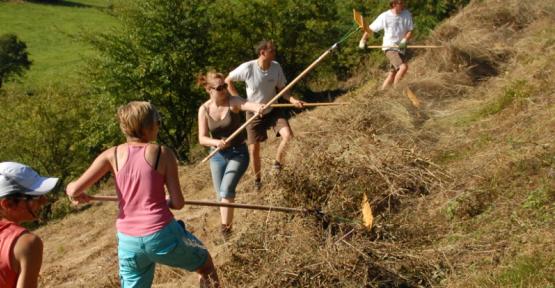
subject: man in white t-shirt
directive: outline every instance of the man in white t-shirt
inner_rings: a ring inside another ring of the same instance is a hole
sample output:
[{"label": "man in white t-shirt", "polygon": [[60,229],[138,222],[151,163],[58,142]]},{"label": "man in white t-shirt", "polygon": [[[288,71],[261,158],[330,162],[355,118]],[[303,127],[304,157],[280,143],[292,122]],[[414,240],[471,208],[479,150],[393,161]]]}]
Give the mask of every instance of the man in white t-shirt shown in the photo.
[{"label": "man in white t-shirt", "polygon": [[[233,83],[239,81],[245,82],[248,101],[263,104],[267,103],[273,98],[285,87],[287,82],[282,69],[279,63],[275,61],[276,49],[272,41],[262,40],[255,48],[258,58],[244,63],[229,73],[225,81],[228,86],[228,90],[231,95],[240,96]],[[247,127],[247,141],[255,175],[255,187],[258,191],[261,186],[261,173],[260,142],[264,142],[267,138],[266,130],[272,127],[277,136],[281,136],[281,141],[278,147],[273,167],[278,172],[282,167],[285,147],[289,141],[293,136],[291,129],[286,118],[283,114],[282,110],[268,107],[264,111],[263,116],[252,121]],[[299,108],[303,107],[304,102],[297,99],[291,96],[287,92],[281,97]],[[247,111],[247,118],[249,119],[254,115]]]},{"label": "man in white t-shirt", "polygon": [[[405,53],[408,41],[412,35],[412,31],[414,27],[411,13],[404,8],[403,0],[390,0],[390,9],[379,15],[369,26],[371,32],[378,32],[384,29],[384,34],[382,48],[390,62],[391,68],[387,76],[382,85],[381,89],[383,90],[392,84],[395,85],[403,78],[408,69]],[[359,48],[364,49],[369,35],[365,32],[359,43]]]}]

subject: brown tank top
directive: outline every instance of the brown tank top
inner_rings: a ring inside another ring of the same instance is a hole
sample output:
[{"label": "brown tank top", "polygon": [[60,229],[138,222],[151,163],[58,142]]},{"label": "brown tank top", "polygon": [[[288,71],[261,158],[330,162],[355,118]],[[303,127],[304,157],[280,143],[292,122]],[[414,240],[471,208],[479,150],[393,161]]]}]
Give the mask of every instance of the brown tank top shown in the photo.
[{"label": "brown tank top", "polygon": [[[244,122],[241,112],[233,112],[228,105],[228,110],[224,118],[218,121],[213,119],[208,112],[208,107],[205,106],[206,116],[208,120],[208,126],[210,133],[211,137],[215,139],[224,139],[228,137],[238,129]],[[231,140],[230,147],[239,145],[245,142],[246,136],[245,129],[241,133]]]}]

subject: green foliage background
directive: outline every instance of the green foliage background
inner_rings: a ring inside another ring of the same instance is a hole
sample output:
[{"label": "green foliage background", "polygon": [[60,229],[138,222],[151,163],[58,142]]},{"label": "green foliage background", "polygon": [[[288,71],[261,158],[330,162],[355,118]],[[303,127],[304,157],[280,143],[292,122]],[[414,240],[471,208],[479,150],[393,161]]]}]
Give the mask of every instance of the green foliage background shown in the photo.
[{"label": "green foliage background", "polygon": [[[215,69],[226,74],[241,63],[256,58],[253,46],[262,39],[273,39],[278,47],[278,59],[290,80],[299,74],[320,55],[353,27],[352,7],[366,11],[370,15],[377,15],[386,9],[388,1],[348,1],[314,0],[297,1],[293,0],[214,0],[147,0],[138,2],[133,2],[117,15],[123,29],[87,36],[88,41],[102,53],[92,63],[90,74],[97,91],[108,94],[116,106],[132,100],[148,100],[160,108],[166,119],[160,136],[161,141],[175,148],[183,160],[188,160],[190,147],[195,143],[195,121],[197,108],[206,97],[200,89],[194,87],[194,80],[196,75],[209,69]],[[306,85],[313,77],[328,78],[332,81],[349,78],[351,70],[360,60],[360,53],[355,53],[355,38],[344,44],[342,56],[320,64],[319,71],[311,74],[296,87],[297,91],[306,91]],[[424,34],[456,7],[467,1],[418,1],[415,12],[420,14],[433,13],[416,24],[421,23],[420,34]]]},{"label": "green foliage background", "polygon": [[[261,39],[273,39],[278,47],[278,59],[290,81],[353,27],[352,8],[360,10],[369,22],[388,8],[388,1],[332,0],[199,0],[85,1],[73,1],[74,6],[31,3],[0,3],[0,15],[9,22],[1,22],[0,32],[26,36],[22,39],[27,45],[34,63],[29,72],[33,76],[0,91],[4,103],[0,108],[0,118],[7,124],[0,127],[0,161],[19,161],[30,165],[47,175],[56,175],[66,181],[80,174],[100,151],[123,140],[114,118],[116,107],[131,100],[145,100],[153,102],[161,111],[164,119],[159,141],[177,150],[182,160],[189,161],[189,151],[196,143],[196,115],[198,107],[207,97],[195,84],[196,75],[209,69],[215,69],[225,74],[243,62],[256,58],[253,47]],[[295,87],[299,96],[310,91],[308,84],[313,80],[332,82],[348,78],[365,57],[374,57],[357,50],[358,33],[340,45],[339,51],[322,63]],[[415,18],[417,39],[426,35],[433,27],[457,8],[466,4],[469,0],[413,0],[406,3]],[[374,37],[373,41],[380,43],[380,37]]]}]

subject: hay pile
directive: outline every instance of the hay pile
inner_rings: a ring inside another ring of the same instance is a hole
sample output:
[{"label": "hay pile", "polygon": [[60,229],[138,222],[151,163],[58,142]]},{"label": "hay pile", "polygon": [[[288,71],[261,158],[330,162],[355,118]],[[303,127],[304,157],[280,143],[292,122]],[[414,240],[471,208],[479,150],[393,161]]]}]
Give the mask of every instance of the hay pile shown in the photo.
[{"label": "hay pile", "polygon": [[[495,247],[481,242],[464,241],[454,244],[447,239],[453,228],[453,218],[463,220],[484,213],[497,196],[480,188],[484,182],[476,179],[508,172],[504,168],[508,160],[497,170],[493,166],[501,163],[490,161],[504,152],[494,147],[470,159],[462,157],[461,162],[435,163],[450,149],[468,149],[460,143],[475,142],[477,135],[450,123],[451,116],[508,91],[509,68],[513,77],[532,76],[519,74],[518,57],[529,57],[543,48],[553,47],[553,43],[546,40],[539,46],[519,48],[532,40],[525,37],[535,32],[534,27],[552,14],[552,5],[543,1],[502,1],[491,0],[473,2],[455,17],[441,25],[433,34],[430,41],[447,45],[446,49],[424,52],[413,59],[408,77],[398,88],[384,92],[376,92],[379,84],[364,85],[356,91],[344,95],[341,100],[355,103],[351,106],[332,109],[323,108],[301,114],[291,122],[298,138],[291,145],[286,169],[277,177],[266,177],[263,202],[285,206],[301,206],[322,209],[332,220],[323,222],[317,218],[278,214],[252,215],[240,221],[248,228],[229,246],[230,259],[220,269],[226,284],[233,287],[429,287],[438,285],[447,279],[454,279],[483,247]],[[376,224],[371,232],[360,227],[360,203],[364,193],[373,207]],[[409,86],[424,103],[421,109],[415,109],[401,91]],[[444,213],[454,197],[460,202],[456,209]],[[548,92],[537,96],[538,101],[544,101],[553,95]],[[265,146],[267,158],[275,152],[268,148],[275,143]],[[482,171],[480,166],[491,168],[493,172]],[[530,62],[524,72],[535,66]],[[539,72],[535,78],[548,77]],[[540,138],[540,132],[529,136]],[[499,132],[491,128],[492,135]],[[547,80],[536,82],[546,84]]]}]

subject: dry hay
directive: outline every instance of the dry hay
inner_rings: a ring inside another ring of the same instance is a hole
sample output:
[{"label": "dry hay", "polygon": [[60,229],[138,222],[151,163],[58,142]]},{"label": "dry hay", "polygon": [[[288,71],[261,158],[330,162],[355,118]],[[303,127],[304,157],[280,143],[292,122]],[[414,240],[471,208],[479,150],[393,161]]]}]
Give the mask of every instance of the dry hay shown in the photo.
[{"label": "dry hay", "polygon": [[[522,54],[515,43],[525,35],[529,25],[549,13],[549,6],[542,1],[490,1],[472,2],[462,13],[440,26],[432,37],[432,41],[448,44],[446,49],[427,52],[415,58],[411,65],[415,70],[400,87],[386,92],[371,92],[376,85],[362,87],[358,92],[345,95],[342,100],[352,102],[351,106],[305,112],[291,123],[298,139],[291,144],[286,168],[265,187],[267,201],[289,206],[303,206],[321,209],[330,216],[329,222],[322,222],[316,218],[293,215],[251,216],[244,221],[249,228],[230,247],[232,257],[220,267],[228,286],[239,287],[429,287],[438,285],[486,253],[499,257],[505,253],[504,243],[495,232],[482,240],[461,241],[454,244],[440,244],[453,228],[448,216],[463,221],[483,213],[501,196],[484,189],[487,179],[509,174],[506,169],[496,170],[511,161],[500,156],[499,151],[508,151],[500,143],[469,159],[461,158],[467,166],[447,168],[434,163],[429,157],[434,151],[454,149],[475,153],[481,147],[474,141],[484,134],[499,135],[504,128],[517,136],[527,130],[508,129],[519,120],[503,121],[501,127],[472,131],[437,125],[420,126],[415,118],[422,114],[447,115],[458,108],[467,109],[472,100],[476,103],[500,94],[508,84],[494,78],[506,73],[507,67],[515,68],[514,59]],[[368,196],[375,214],[375,227],[369,232],[360,226],[360,201],[364,195]],[[422,111],[415,111],[402,93],[403,85],[409,86],[424,103]],[[446,203],[457,201],[458,205],[451,216],[446,214]],[[549,78],[545,72],[535,72],[533,76],[546,84]],[[529,158],[534,162],[543,148],[538,147]],[[495,119],[509,118],[514,110],[510,109]],[[532,101],[544,101],[551,96],[545,95]],[[546,116],[547,111],[539,114],[536,120]],[[553,45],[543,41],[540,48]],[[450,135],[446,140],[438,134]]]},{"label": "dry hay", "polygon": [[[428,233],[429,227],[405,228],[398,230],[398,222],[392,222],[395,214],[405,208],[404,199],[426,195],[439,188],[448,176],[411,146],[414,131],[412,117],[403,104],[390,98],[388,94],[379,94],[374,97],[345,95],[353,105],[307,112],[293,122],[294,131],[299,131],[303,127],[317,127],[319,133],[302,136],[291,144],[286,168],[280,174],[269,181],[264,190],[270,192],[265,198],[268,203],[285,206],[316,208],[323,210],[328,217],[323,220],[311,216],[285,215],[274,216],[269,220],[254,216],[246,220],[250,228],[231,246],[231,260],[220,267],[228,285],[235,287],[247,286],[252,287],[359,287],[363,285],[415,286],[420,285],[428,286],[432,285],[442,261],[432,260],[439,257],[414,256],[407,245],[394,242],[419,233]],[[360,203],[365,194],[368,198],[379,223],[372,232],[362,229]],[[245,267],[256,267],[253,272],[245,273]]]}]

